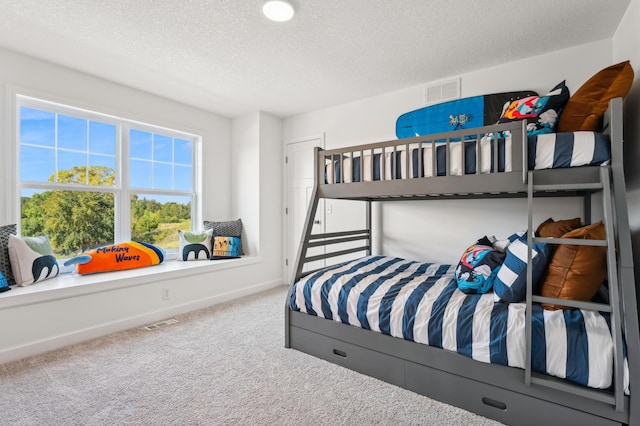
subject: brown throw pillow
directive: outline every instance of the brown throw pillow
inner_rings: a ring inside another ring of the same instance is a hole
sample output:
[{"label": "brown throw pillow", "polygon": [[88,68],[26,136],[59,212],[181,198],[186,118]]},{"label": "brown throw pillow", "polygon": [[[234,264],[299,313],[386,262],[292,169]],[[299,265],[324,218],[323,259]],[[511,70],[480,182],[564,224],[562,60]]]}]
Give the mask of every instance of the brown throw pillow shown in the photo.
[{"label": "brown throw pillow", "polygon": [[[550,263],[542,286],[541,295],[547,297],[584,301],[589,301],[598,291],[606,276],[606,247],[598,246],[566,245],[560,245],[555,252]],[[590,239],[604,240],[607,236],[602,222],[598,222],[591,225],[576,229],[563,235],[562,238]],[[543,308],[549,310],[562,309],[561,305],[542,304]]]},{"label": "brown throw pillow", "polygon": [[598,72],[580,87],[570,98],[562,112],[557,124],[557,132],[592,131],[600,131],[604,114],[607,109],[610,100],[617,97],[624,97],[630,89],[634,79],[634,72],[628,60],[606,68]]},{"label": "brown throw pillow", "polygon": [[582,227],[581,219],[577,218],[566,220],[554,221],[551,217],[538,226],[535,232],[536,237],[553,238],[558,238],[575,229]]}]

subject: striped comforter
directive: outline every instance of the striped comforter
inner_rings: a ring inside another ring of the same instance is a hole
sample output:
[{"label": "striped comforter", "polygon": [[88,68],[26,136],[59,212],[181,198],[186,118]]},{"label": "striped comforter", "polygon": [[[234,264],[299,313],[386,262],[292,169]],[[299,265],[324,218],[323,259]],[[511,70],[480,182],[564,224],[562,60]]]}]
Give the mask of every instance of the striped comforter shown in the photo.
[{"label": "striped comforter", "polygon": [[[305,277],[294,285],[289,303],[291,309],[370,330],[456,352],[479,361],[524,368],[525,360],[525,303],[495,303],[493,294],[466,294],[459,291],[453,277],[455,266],[424,263],[383,256],[370,256],[329,267]],[[532,366],[534,370],[595,388],[608,388],[612,385],[613,365],[613,348],[608,315],[584,310],[546,311],[534,304],[532,330]]]}]

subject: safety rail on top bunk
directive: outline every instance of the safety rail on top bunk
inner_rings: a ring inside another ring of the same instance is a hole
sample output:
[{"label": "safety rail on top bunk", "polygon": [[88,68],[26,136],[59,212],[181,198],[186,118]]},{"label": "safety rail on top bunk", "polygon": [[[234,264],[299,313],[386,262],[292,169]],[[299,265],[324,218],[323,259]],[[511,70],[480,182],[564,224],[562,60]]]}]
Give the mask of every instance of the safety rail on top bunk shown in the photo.
[{"label": "safety rail on top bunk", "polygon": [[[321,198],[361,198],[412,197],[454,194],[476,194],[517,192],[526,193],[528,157],[526,122],[519,121],[450,132],[327,150],[320,150],[316,153],[317,169],[316,177]],[[470,144],[475,144],[475,171],[467,171],[467,150]],[[521,175],[521,179],[495,179],[495,175],[502,175],[507,172],[516,176]],[[439,173],[439,158],[444,148],[445,174]],[[376,169],[374,164],[379,157],[378,178],[374,177]],[[466,178],[463,186],[460,179],[448,179],[452,176]],[[504,158],[504,170],[500,170],[500,158]],[[510,134],[510,142],[506,142],[502,135]],[[359,161],[359,172],[354,168]],[[457,172],[452,166],[458,163]],[[425,153],[431,156],[425,160]],[[487,159],[486,151],[491,153]]]}]

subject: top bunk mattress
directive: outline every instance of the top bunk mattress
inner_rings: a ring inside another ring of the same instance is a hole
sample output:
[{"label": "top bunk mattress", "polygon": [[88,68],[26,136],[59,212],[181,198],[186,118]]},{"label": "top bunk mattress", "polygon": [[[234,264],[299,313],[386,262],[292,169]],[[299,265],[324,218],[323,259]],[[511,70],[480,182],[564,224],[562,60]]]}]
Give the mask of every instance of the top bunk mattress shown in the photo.
[{"label": "top bunk mattress", "polygon": [[[526,304],[495,302],[493,293],[482,294],[465,294],[458,289],[454,276],[455,266],[419,262],[384,256],[369,256],[328,267],[304,277],[293,286],[289,302],[290,309],[308,314],[455,352],[482,362],[524,368],[526,355],[525,328]],[[608,314],[576,309],[549,311],[534,303],[532,327],[532,370],[564,379],[589,387],[605,389],[611,387],[613,374],[613,345]],[[628,368],[625,360],[625,391],[628,392]]]}]

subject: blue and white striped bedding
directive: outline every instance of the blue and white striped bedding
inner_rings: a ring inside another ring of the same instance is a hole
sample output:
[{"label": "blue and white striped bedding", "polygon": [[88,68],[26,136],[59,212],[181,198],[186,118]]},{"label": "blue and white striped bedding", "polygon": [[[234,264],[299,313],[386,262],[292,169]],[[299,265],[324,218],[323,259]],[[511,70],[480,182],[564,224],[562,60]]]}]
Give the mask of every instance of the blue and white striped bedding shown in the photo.
[{"label": "blue and white striped bedding", "polygon": [[[384,180],[439,176],[446,176],[446,144],[437,144],[436,149],[436,169],[434,174],[432,146],[428,144],[420,149],[422,155],[418,155],[418,148],[412,149],[409,164],[409,174],[405,169],[407,151],[401,150],[395,152],[377,153],[373,154],[373,166],[371,155],[365,155],[362,163],[359,155],[354,156],[352,165],[351,158],[345,158],[341,161],[331,161],[327,166],[325,183],[334,183]],[[570,132],[535,135],[528,137],[528,166],[530,170],[535,170],[607,164],[610,158],[609,139],[607,135],[591,132]],[[489,173],[494,171],[494,146],[489,137],[484,137],[480,144],[481,156],[480,173]],[[498,140],[498,172],[512,171],[511,156],[511,140],[509,136]],[[461,161],[461,142],[450,143],[451,157],[449,175],[459,176],[463,174],[463,167]],[[476,174],[476,141],[464,142],[465,150],[464,174]],[[381,165],[381,158],[384,158],[384,166]]]},{"label": "blue and white striped bedding", "polygon": [[[323,269],[306,276],[294,285],[289,303],[291,309],[400,338],[456,352],[479,361],[524,368],[525,360],[525,304],[495,302],[493,294],[466,294],[458,290],[453,275],[456,266],[425,263],[384,256],[369,256]],[[532,328],[532,366],[534,370],[594,388],[608,388],[612,385],[613,365],[613,346],[608,315],[584,310],[566,310],[546,311],[534,304]],[[628,386],[628,371],[625,367],[625,385]]]}]

